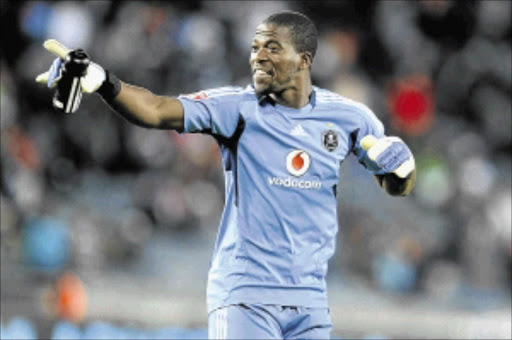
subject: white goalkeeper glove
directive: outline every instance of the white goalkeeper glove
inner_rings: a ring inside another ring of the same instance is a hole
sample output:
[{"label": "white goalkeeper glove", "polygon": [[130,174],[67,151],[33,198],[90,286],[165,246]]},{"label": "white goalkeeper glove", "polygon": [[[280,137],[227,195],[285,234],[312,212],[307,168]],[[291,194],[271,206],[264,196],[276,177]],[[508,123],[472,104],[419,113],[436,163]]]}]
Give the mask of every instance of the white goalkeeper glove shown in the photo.
[{"label": "white goalkeeper glove", "polygon": [[[53,62],[49,70],[41,74],[36,77],[36,82],[42,83],[46,83],[49,88],[55,88],[62,75],[62,69],[67,56],[71,50],[66,47],[56,40],[50,39],[44,42],[43,46],[58,57]],[[92,93],[98,90],[102,85],[106,79],[107,76],[105,70],[98,64],[90,62],[85,75],[80,79],[81,91],[87,93]]]},{"label": "white goalkeeper glove", "polygon": [[373,161],[383,170],[387,173],[393,173],[401,178],[405,178],[413,172],[415,168],[415,161],[411,151],[408,147],[399,137],[391,136],[378,139],[374,136],[368,135],[361,140],[361,147],[366,150],[369,158]]},{"label": "white goalkeeper glove", "polygon": [[43,46],[58,57],[52,64],[48,72],[43,73],[36,77],[36,81],[42,83],[46,83],[49,88],[56,88],[52,104],[57,110],[66,113],[71,113],[75,112],[80,104],[81,96],[82,92],[90,93],[97,92],[110,105],[120,92],[122,87],[121,81],[111,72],[104,69],[99,65],[90,61],[88,55],[82,50],[71,50],[66,47],[54,39],[51,39],[44,42]]}]

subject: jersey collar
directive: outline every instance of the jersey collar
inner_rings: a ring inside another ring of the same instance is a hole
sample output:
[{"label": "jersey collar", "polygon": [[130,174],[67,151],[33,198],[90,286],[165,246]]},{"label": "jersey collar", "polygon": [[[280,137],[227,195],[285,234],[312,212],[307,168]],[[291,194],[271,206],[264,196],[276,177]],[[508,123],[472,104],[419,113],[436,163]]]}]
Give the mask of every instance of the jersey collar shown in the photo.
[{"label": "jersey collar", "polygon": [[[277,106],[285,108],[285,106],[280,105],[275,102],[271,97],[265,94],[258,95],[257,93],[258,102],[260,106],[264,106],[265,104],[269,104],[276,107]],[[310,97],[310,101],[305,107],[309,106],[310,104],[313,109],[316,105],[316,87],[312,85],[312,91]],[[249,86],[252,87],[253,90],[255,86],[251,85]]]}]

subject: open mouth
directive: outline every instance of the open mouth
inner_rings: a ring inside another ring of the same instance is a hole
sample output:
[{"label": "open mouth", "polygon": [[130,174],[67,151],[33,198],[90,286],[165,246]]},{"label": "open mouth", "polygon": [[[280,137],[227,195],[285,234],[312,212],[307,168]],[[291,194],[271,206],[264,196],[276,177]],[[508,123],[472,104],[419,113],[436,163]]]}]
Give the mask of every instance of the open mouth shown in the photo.
[{"label": "open mouth", "polygon": [[265,69],[259,66],[256,66],[256,67],[252,69],[253,74],[264,74],[271,75],[273,73],[272,70],[272,69],[265,70]]},{"label": "open mouth", "polygon": [[259,78],[270,77],[274,74],[273,73],[272,71],[266,71],[262,69],[257,69],[253,70],[253,76]]}]

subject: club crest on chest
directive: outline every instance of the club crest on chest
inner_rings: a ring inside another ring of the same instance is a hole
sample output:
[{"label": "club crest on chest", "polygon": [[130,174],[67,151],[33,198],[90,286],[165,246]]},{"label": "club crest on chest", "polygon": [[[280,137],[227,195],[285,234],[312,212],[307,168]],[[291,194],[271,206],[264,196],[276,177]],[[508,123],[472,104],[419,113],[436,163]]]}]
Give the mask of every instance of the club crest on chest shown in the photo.
[{"label": "club crest on chest", "polygon": [[332,130],[327,130],[322,132],[322,143],[325,148],[330,152],[334,151],[338,146],[338,135],[336,131]]}]

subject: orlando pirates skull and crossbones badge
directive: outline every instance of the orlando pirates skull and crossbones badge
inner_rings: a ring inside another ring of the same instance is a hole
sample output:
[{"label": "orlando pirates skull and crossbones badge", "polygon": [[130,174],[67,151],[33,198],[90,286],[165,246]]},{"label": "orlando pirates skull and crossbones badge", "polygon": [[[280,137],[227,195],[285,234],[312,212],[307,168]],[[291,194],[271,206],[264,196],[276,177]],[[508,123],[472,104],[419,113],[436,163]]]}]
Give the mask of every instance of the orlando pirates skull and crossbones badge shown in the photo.
[{"label": "orlando pirates skull and crossbones badge", "polygon": [[338,146],[338,135],[336,131],[332,130],[327,130],[322,132],[322,143],[325,148],[330,152],[334,151]]}]

